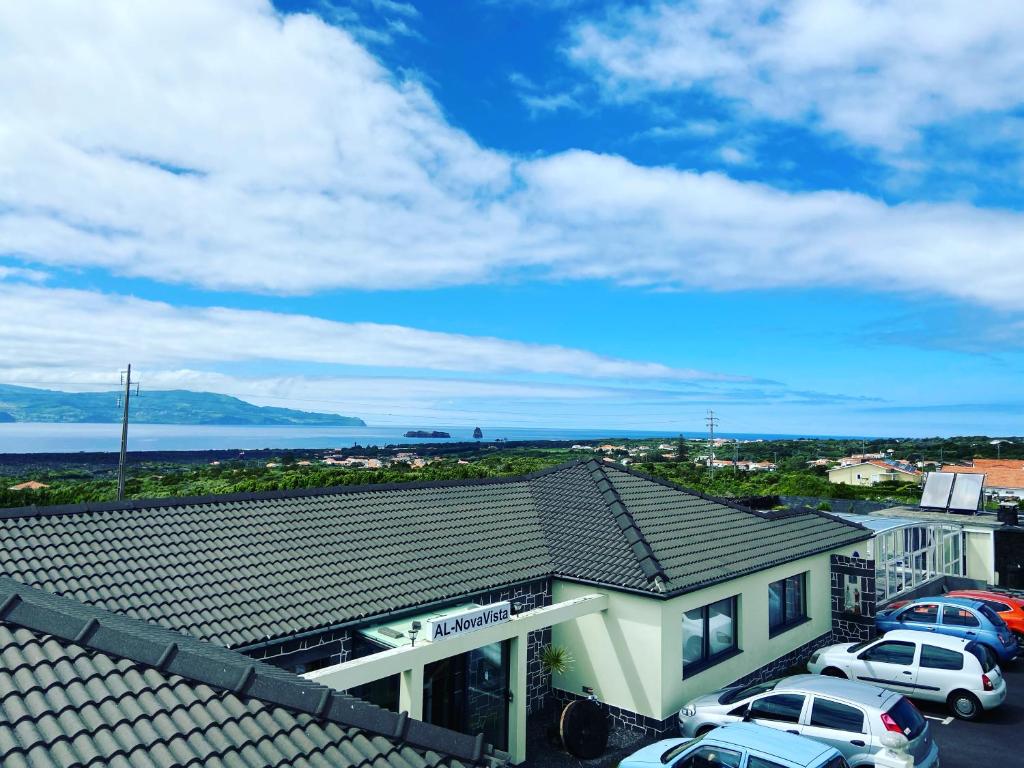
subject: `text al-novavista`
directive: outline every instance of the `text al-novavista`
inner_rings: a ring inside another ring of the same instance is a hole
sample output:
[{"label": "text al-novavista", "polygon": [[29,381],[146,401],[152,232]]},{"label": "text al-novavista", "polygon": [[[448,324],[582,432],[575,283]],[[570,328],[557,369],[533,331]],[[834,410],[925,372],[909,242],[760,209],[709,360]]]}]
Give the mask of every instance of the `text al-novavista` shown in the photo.
[{"label": "text al-novavista", "polygon": [[489,610],[473,616],[449,618],[445,621],[435,625],[432,640],[481,628],[493,623],[502,622],[509,619],[509,611],[505,608],[495,610]]}]

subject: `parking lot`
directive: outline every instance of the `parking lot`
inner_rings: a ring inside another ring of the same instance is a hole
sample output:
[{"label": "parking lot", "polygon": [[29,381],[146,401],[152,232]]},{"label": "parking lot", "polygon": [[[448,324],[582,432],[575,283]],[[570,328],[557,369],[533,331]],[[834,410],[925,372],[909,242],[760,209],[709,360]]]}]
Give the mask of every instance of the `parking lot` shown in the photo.
[{"label": "parking lot", "polygon": [[1001,665],[1008,687],[1008,697],[1003,706],[973,722],[964,722],[952,718],[942,705],[917,702],[919,708],[930,720],[934,737],[940,749],[942,768],[977,768],[982,765],[1003,766],[1024,766],[1024,746],[1021,742],[1021,735],[1024,728],[1024,661],[1018,660],[1012,664]]}]

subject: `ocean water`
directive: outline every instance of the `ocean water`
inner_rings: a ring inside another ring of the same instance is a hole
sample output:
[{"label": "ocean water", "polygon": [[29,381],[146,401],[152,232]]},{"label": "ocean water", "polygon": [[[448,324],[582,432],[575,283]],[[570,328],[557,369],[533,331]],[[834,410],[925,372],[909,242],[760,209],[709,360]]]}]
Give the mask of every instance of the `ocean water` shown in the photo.
[{"label": "ocean water", "polygon": [[[450,441],[446,440],[406,438],[403,433],[411,429],[437,430],[450,432],[452,442],[472,440],[473,426],[367,426],[363,427],[243,426],[213,426],[134,424],[129,429],[129,451],[148,451],[310,448],[343,448],[355,445],[371,446],[402,445]],[[0,423],[0,453],[90,452],[119,450],[120,424],[92,424]],[[557,428],[491,427],[482,426],[485,442],[501,438],[509,441],[524,440],[568,440],[586,442],[603,439],[664,437],[669,440],[679,434],[671,431]],[[782,439],[802,436],[775,434],[721,434],[723,438],[749,439]],[[685,433],[689,437],[698,438],[704,435]],[[828,436],[810,435],[805,437],[825,438]]]}]

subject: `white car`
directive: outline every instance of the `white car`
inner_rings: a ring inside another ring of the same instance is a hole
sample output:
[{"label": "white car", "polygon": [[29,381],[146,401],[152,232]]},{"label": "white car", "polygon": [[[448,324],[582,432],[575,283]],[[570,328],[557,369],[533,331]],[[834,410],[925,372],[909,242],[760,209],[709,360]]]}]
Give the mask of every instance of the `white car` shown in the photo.
[{"label": "white car", "polygon": [[893,630],[876,640],[853,644],[838,644],[815,651],[807,665],[809,672],[858,680],[900,692],[912,698],[946,703],[954,715],[965,720],[976,719],[983,711],[999,707],[1006,699],[1006,684],[995,657],[989,649],[977,642],[961,638],[909,630]]}]

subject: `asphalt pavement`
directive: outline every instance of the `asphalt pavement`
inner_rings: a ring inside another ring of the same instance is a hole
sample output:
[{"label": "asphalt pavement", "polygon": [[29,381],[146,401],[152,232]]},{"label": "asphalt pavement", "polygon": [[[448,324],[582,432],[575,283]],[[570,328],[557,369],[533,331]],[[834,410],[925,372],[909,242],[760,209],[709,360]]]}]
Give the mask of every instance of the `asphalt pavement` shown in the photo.
[{"label": "asphalt pavement", "polygon": [[1001,665],[1008,687],[1007,699],[1000,708],[986,713],[976,721],[966,722],[953,718],[943,705],[924,702],[915,702],[922,713],[929,718],[933,736],[940,749],[941,768],[979,768],[986,765],[995,768],[1024,768],[1024,675],[1024,660],[1019,659],[1013,663]]}]

